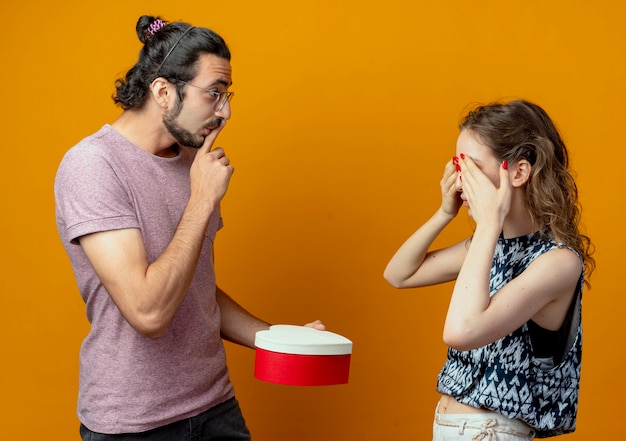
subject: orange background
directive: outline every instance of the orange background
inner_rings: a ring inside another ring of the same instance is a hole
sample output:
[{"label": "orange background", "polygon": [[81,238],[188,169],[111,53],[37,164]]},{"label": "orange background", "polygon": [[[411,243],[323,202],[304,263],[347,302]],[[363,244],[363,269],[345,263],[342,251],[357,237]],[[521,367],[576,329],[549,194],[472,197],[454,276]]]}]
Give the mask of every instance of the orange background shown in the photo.
[{"label": "orange background", "polygon": [[[468,104],[519,96],[540,103],[558,123],[568,144],[577,175],[587,231],[597,245],[598,270],[584,298],[585,347],[578,430],[568,440],[607,440],[622,437],[622,428],[604,415],[620,412],[625,359],[621,344],[625,291],[619,279],[624,249],[624,122],[626,42],[622,1],[534,0],[523,2],[300,0],[234,1],[122,1],[90,2],[70,0],[60,2],[5,2],[2,8],[2,107],[3,161],[0,174],[2,247],[1,260],[0,374],[2,439],[16,440],[66,440],[79,439],[75,414],[79,345],[88,327],[69,263],[56,232],[52,186],[57,166],[66,149],[120,113],[110,100],[114,82],[135,62],[140,46],[134,31],[137,18],[144,12],[215,29],[227,40],[233,53],[234,83],[233,118],[219,140],[237,169],[222,207],[225,223],[216,243],[218,283],[251,311],[274,323],[302,323],[317,318],[354,342],[350,383],[342,386],[298,388],[265,383],[253,378],[254,351],[228,345],[229,366],[241,404],[255,440],[430,440],[436,376],[446,356],[440,333],[451,286],[403,291],[394,290],[381,279],[384,266],[399,244],[437,208],[442,167],[454,152],[458,118]],[[470,234],[471,226],[464,212],[443,238],[453,240]]]}]

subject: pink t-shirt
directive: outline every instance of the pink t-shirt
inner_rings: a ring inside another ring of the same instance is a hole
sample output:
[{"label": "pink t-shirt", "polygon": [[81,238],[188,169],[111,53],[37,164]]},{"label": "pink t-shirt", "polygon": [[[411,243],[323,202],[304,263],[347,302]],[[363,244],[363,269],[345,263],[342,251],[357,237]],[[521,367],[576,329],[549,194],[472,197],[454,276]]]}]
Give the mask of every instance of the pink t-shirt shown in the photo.
[{"label": "pink t-shirt", "polygon": [[76,239],[86,234],[116,229],[137,228],[141,230],[148,259],[151,263],[164,251],[174,234],[189,197],[189,170],[196,151],[185,147],[176,158],[164,158],[153,155],[130,143],[109,125],[105,125],[97,133],[84,139],[66,153],[59,167],[55,182],[56,213],[58,230],[71,262],[91,327],[81,346],[78,415],[81,422],[93,431],[104,433],[141,432],[198,414],[234,396],[226,364],[224,347],[220,335],[220,313],[215,298],[215,278],[213,262],[213,240],[222,223],[219,211],[213,214],[206,235],[196,273],[186,296],[162,338],[154,340],[137,333],[123,317],[96,275]]}]

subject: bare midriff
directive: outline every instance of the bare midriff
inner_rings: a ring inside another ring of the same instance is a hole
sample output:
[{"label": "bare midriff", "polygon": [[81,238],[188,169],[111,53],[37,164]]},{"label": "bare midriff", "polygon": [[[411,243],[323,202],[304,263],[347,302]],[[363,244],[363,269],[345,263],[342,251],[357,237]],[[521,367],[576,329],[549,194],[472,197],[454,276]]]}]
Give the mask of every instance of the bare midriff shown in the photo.
[{"label": "bare midriff", "polygon": [[453,397],[449,395],[442,395],[438,407],[438,412],[441,414],[457,414],[480,413],[489,412],[489,410],[480,408],[473,407],[459,402]]}]

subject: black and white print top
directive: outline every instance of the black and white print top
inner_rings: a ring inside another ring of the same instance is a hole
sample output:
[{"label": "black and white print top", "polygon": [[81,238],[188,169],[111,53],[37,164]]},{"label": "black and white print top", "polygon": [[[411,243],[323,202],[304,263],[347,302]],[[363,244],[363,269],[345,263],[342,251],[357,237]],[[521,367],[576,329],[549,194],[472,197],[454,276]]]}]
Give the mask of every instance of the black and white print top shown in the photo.
[{"label": "black and white print top", "polygon": [[[527,324],[501,339],[482,347],[467,351],[460,351],[449,348],[446,363],[438,376],[437,392],[454,396],[457,401],[474,407],[488,409],[499,413],[509,418],[522,420],[537,430],[538,439],[573,432],[576,425],[582,349],[582,327],[580,311],[582,290],[584,283],[584,271],[581,258],[581,274],[575,297],[576,307],[572,309],[574,315],[564,356],[556,366],[546,370],[540,359],[533,357],[532,341]],[[540,231],[529,235],[508,239],[499,236],[490,273],[490,296],[494,295],[501,287],[520,274],[539,256],[550,250],[564,246],[546,238]]]}]

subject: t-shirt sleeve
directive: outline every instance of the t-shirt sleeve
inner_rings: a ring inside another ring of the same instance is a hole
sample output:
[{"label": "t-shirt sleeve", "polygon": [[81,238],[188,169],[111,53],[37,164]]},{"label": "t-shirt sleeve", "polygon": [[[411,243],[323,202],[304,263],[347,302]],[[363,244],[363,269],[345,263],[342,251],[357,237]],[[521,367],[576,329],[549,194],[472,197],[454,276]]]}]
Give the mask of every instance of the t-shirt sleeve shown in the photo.
[{"label": "t-shirt sleeve", "polygon": [[129,228],[139,228],[139,224],[136,216],[131,192],[125,185],[127,180],[120,169],[117,170],[111,160],[100,153],[86,149],[75,149],[68,152],[60,164],[55,181],[55,194],[57,215],[60,227],[66,231],[61,231],[67,241],[75,243],[78,238],[87,234],[104,231]]}]

